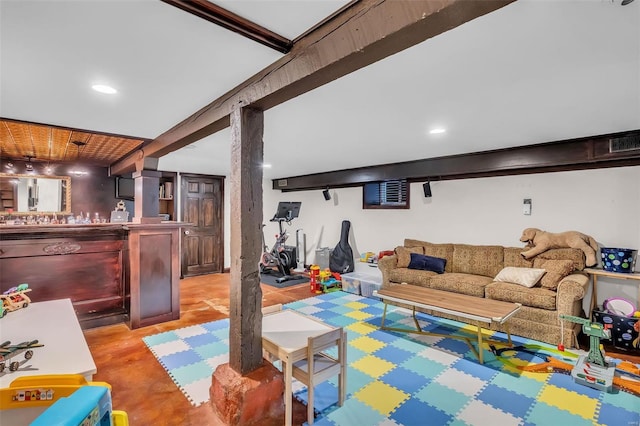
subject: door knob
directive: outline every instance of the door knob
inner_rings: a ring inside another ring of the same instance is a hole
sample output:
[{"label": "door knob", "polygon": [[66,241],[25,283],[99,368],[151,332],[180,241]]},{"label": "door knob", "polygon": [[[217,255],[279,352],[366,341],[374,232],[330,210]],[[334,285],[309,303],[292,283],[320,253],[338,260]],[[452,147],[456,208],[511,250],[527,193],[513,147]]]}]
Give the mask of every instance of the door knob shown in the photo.
[{"label": "door knob", "polygon": [[186,235],[190,235],[190,231],[189,230],[185,230],[184,233]]}]

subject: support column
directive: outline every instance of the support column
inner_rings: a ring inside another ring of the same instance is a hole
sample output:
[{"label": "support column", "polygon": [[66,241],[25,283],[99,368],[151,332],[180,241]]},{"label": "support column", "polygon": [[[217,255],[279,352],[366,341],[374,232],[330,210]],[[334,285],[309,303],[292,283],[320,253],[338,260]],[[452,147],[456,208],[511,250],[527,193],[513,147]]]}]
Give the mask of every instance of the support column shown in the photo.
[{"label": "support column", "polygon": [[158,216],[159,212],[159,180],[161,172],[149,170],[142,170],[133,173],[135,188],[135,201],[134,199],[135,215],[132,222],[141,223],[160,223],[162,219]]},{"label": "support column", "polygon": [[230,244],[231,265],[230,278],[231,283],[230,296],[230,367],[243,376],[259,367],[262,363],[262,343],[261,339],[262,319],[261,309],[262,301],[258,265],[262,247],[261,230],[263,211],[262,171],[263,153],[263,111],[245,107],[240,107],[233,110],[230,115],[232,139],[231,154],[230,203],[232,220],[230,226],[231,239]]},{"label": "support column", "polygon": [[231,219],[231,247],[229,364],[220,365],[213,374],[210,391],[212,408],[227,425],[261,425],[282,424],[284,410],[282,373],[263,359],[261,334],[262,328],[262,293],[260,284],[258,264],[262,249],[261,231],[263,207],[262,199],[263,115],[262,111],[246,107],[233,108],[230,117],[232,136],[230,188]]}]

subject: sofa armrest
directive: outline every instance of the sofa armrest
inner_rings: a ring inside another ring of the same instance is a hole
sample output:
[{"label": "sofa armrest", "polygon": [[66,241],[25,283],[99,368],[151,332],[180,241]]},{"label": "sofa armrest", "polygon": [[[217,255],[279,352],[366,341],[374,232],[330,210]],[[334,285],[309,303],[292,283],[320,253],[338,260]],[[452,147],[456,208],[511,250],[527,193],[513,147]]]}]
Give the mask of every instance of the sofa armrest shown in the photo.
[{"label": "sofa armrest", "polygon": [[581,273],[575,273],[569,275],[560,281],[557,288],[557,298],[556,300],[557,310],[559,314],[572,315],[580,315],[580,312],[576,312],[576,302],[580,301],[579,306],[586,295],[590,281],[588,275]]},{"label": "sofa armrest", "polygon": [[381,272],[382,276],[382,288],[386,288],[390,286],[389,278],[389,274],[391,270],[397,268],[397,255],[393,254],[395,255],[385,256],[378,261],[378,268]]}]

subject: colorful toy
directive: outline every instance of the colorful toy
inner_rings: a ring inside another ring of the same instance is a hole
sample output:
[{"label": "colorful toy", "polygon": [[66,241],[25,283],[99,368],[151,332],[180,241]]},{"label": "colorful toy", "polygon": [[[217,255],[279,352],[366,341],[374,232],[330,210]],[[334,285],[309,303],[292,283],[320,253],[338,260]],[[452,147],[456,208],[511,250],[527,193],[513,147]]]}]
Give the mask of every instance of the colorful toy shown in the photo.
[{"label": "colorful toy", "polygon": [[103,382],[88,382],[82,375],[57,375],[23,376],[12,381],[9,387],[0,389],[0,408],[3,412],[3,421],[7,420],[9,424],[24,424],[17,421],[20,417],[20,411],[31,409],[30,413],[41,407],[42,411],[30,425],[56,425],[60,426],[79,425],[103,425],[128,426],[128,417],[126,412],[112,409],[111,391],[110,384]]},{"label": "colorful toy", "polygon": [[338,273],[331,272],[329,268],[323,270],[318,272],[318,277],[316,283],[316,293],[326,293],[339,290],[341,289],[341,283],[340,274]]},{"label": "colorful toy", "polygon": [[319,292],[319,287],[317,282],[320,272],[320,267],[317,265],[311,265],[309,269],[310,283],[310,289],[311,293],[315,293]]},{"label": "colorful toy", "polygon": [[364,252],[366,253],[362,253],[360,258],[360,262],[367,263],[373,258],[375,257],[375,253],[371,252]]},{"label": "colorful toy", "polygon": [[11,345],[11,341],[6,341],[0,345],[0,374],[4,371],[7,362],[9,362],[9,371],[15,371],[19,369],[21,362],[17,361],[8,361],[23,353],[25,360],[31,359],[33,355],[32,349],[35,348],[44,346],[43,344],[39,344],[37,339],[29,342],[23,342],[17,345]]},{"label": "colorful toy", "polygon": [[[514,369],[529,372],[551,373],[555,372],[565,374],[571,374],[576,367],[573,363],[579,355],[569,352],[560,351],[555,349],[539,345],[527,344],[519,346],[500,348],[491,345],[490,349],[499,361],[509,366]],[[615,368],[615,374],[613,378],[613,385],[620,389],[624,390],[640,397],[640,368],[632,363],[625,361],[620,361]],[[523,365],[509,361],[504,355],[505,352],[521,352],[526,353],[541,359],[543,362],[533,364]]]},{"label": "colorful toy", "polygon": [[0,318],[5,316],[9,312],[27,307],[31,301],[29,297],[25,293],[32,291],[25,282],[19,285],[11,288],[0,295],[0,300],[2,301],[0,311]]},{"label": "colorful toy", "polygon": [[605,359],[605,354],[600,344],[600,339],[603,338],[609,339],[611,335],[610,329],[597,322],[593,322],[584,318],[560,314],[560,318],[566,320],[582,325],[582,330],[585,335],[589,336],[590,340],[590,349],[588,355],[581,355],[571,373],[575,382],[596,389],[612,393],[613,379],[615,371],[615,366],[609,364]]}]

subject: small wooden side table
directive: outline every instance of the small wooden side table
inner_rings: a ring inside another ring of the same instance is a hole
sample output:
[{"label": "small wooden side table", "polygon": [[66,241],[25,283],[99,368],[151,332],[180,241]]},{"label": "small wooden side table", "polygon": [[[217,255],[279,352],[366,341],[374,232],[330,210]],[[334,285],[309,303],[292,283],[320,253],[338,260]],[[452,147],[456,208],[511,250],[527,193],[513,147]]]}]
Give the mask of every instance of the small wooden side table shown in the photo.
[{"label": "small wooden side table", "polygon": [[598,277],[606,277],[621,280],[634,280],[637,282],[638,290],[638,302],[640,305],[640,273],[620,273],[607,271],[603,269],[589,268],[585,268],[584,271],[592,277],[592,284],[593,282],[589,318],[592,318],[592,315],[597,303],[597,285]]}]

